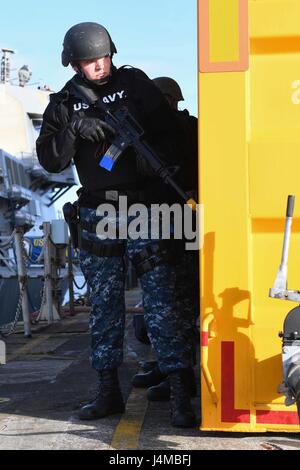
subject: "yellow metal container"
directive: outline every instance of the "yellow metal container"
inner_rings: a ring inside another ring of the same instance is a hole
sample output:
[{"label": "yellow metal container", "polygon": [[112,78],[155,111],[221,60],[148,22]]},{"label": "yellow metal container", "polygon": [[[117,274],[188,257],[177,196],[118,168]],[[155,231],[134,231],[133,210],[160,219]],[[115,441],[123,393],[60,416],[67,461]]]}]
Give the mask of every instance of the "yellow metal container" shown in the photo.
[{"label": "yellow metal container", "polygon": [[201,251],[202,401],[202,430],[212,430],[254,432],[277,431],[300,432],[296,406],[286,408],[283,396],[278,394],[277,389],[282,380],[281,340],[278,336],[287,312],[295,307],[295,303],[269,299],[268,293],[273,284],[280,261],[284,229],[287,194],[295,194],[296,202],[289,260],[289,288],[300,289],[300,51],[300,0],[198,0],[199,26],[199,64],[200,186],[201,202],[204,206],[204,245]]}]

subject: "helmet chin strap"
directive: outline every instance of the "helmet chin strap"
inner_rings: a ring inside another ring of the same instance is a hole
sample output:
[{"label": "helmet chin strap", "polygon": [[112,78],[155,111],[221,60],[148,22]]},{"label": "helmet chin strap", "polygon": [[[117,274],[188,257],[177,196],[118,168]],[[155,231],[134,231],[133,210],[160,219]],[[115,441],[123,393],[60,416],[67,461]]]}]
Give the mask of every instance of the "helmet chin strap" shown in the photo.
[{"label": "helmet chin strap", "polygon": [[98,86],[106,84],[110,80],[111,74],[111,72],[108,76],[98,80],[89,80],[89,81]]},{"label": "helmet chin strap", "polygon": [[116,69],[112,62],[111,65],[109,75],[101,79],[95,80],[91,80],[87,78],[79,65],[77,65],[77,72],[83,80],[87,82],[89,85],[100,86],[108,83],[111,78],[113,73]]}]

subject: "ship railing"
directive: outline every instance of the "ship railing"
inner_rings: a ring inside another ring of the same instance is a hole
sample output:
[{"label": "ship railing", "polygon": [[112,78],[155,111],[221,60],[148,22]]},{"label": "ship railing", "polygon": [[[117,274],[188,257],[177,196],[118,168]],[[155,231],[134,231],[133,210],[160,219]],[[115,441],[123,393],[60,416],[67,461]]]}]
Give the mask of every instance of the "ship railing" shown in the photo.
[{"label": "ship railing", "polygon": [[15,184],[13,184],[8,192],[10,198],[19,202],[23,202],[22,206],[28,203],[32,200],[31,192],[25,188],[19,185]]}]

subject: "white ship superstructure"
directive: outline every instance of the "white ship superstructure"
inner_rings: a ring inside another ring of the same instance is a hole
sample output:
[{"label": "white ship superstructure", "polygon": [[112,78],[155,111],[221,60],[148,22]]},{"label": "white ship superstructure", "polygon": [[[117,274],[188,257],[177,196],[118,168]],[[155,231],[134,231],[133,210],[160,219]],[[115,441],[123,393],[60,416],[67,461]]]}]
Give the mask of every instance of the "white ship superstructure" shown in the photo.
[{"label": "white ship superstructure", "polygon": [[[31,73],[28,66],[23,66],[19,71],[19,84],[15,85],[10,77],[10,56],[14,51],[2,48],[0,91],[0,299],[1,305],[5,305],[0,314],[0,325],[8,322],[14,314],[15,306],[18,296],[17,272],[13,250],[5,247],[6,241],[16,227],[24,227],[29,253],[39,248],[39,238],[43,236],[40,227],[44,221],[50,221],[57,218],[54,203],[72,187],[78,183],[72,166],[59,174],[49,174],[40,166],[36,156],[35,143],[41,127],[43,113],[49,101],[49,96],[51,92],[47,86],[36,88],[28,85]],[[41,269],[32,265],[29,274],[32,280],[29,284],[29,292],[33,311],[40,301],[39,295],[41,280]],[[37,287],[32,288],[34,282]]]}]

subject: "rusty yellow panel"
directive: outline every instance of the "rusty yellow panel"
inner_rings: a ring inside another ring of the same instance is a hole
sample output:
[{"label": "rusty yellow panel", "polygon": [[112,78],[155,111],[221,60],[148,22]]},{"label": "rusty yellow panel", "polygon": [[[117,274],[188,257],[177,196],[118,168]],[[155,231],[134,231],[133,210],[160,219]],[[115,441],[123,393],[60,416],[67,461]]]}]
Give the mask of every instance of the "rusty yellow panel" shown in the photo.
[{"label": "rusty yellow panel", "polygon": [[[281,341],[278,336],[285,317],[294,304],[268,298],[268,292],[273,283],[280,262],[287,194],[296,194],[296,204],[291,241],[289,271],[290,288],[299,289],[300,207],[299,173],[300,169],[300,77],[298,73],[300,60],[300,30],[299,26],[300,2],[285,0],[250,0],[251,57],[249,70],[229,71],[228,62],[233,49],[232,36],[225,45],[219,43],[225,32],[221,17],[221,2],[210,4],[210,15],[219,17],[212,22],[211,17],[209,29],[216,28],[211,37],[211,45],[215,60],[227,62],[227,67],[212,70],[207,62],[201,62],[201,55],[206,53],[204,45],[199,49],[200,57],[199,92],[200,155],[199,159],[200,199],[204,206],[204,245],[201,251],[202,403],[202,429],[249,432],[283,431],[288,432],[300,432],[295,405],[286,409],[283,397],[276,391],[282,379]],[[229,27],[228,17],[224,23]]]},{"label": "rusty yellow panel", "polygon": [[239,0],[226,0],[226,2],[218,0],[210,0],[209,5],[209,29],[210,51],[210,58],[211,62],[224,62],[237,61],[239,58]]},{"label": "rusty yellow panel", "polygon": [[272,47],[272,39],[278,37],[284,37],[287,41],[289,37],[295,37],[299,36],[299,28],[300,4],[299,0],[249,0],[249,24],[251,41],[255,38],[269,38],[271,47]]},{"label": "rusty yellow panel", "polygon": [[[282,219],[281,231],[283,230],[284,222],[282,218],[285,214],[286,202],[288,194],[294,194],[296,197],[296,201],[300,201],[300,191],[297,167],[297,161],[300,149],[299,145],[300,143],[288,141],[284,142],[275,142],[271,139],[262,142],[254,142],[249,144],[250,210],[255,228],[258,223],[255,219],[260,219],[260,230],[263,230],[262,225],[266,227],[266,232],[273,230],[274,220]],[[296,219],[300,217],[300,207],[296,203],[295,212]],[[295,227],[299,227],[297,220],[295,220]],[[273,222],[268,222],[269,217],[273,219]],[[264,223],[261,219],[265,219]]]},{"label": "rusty yellow panel", "polygon": [[249,63],[249,58],[248,51],[249,47],[248,32],[248,0],[198,0],[199,28],[199,69],[203,72],[222,72],[243,71],[248,69]]}]

